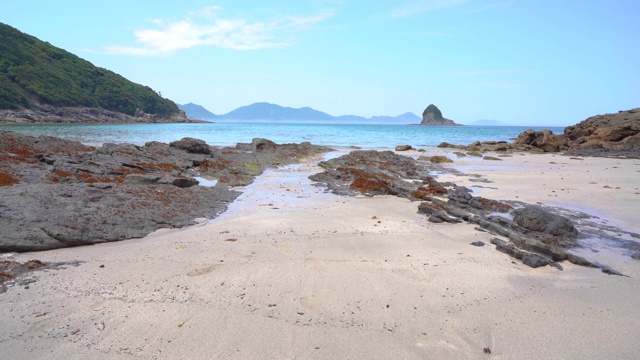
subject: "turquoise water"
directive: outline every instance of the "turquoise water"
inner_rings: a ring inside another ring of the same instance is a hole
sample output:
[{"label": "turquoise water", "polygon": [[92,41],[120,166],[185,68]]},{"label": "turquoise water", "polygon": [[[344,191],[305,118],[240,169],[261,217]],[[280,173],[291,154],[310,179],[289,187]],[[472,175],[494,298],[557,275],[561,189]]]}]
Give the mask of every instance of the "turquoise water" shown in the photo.
[{"label": "turquoise water", "polygon": [[[314,144],[338,147],[358,146],[364,148],[391,149],[400,144],[408,144],[415,147],[432,148],[444,141],[455,144],[469,144],[475,141],[502,140],[510,141],[523,131],[530,128],[541,130],[541,127],[487,126],[436,127],[401,125],[368,125],[322,124],[268,123],[205,123],[203,124],[128,124],[106,125],[69,125],[65,124],[47,125],[12,125],[0,126],[0,130],[8,130],[33,135],[48,135],[73,140],[92,145],[100,145],[107,142],[120,143],[124,142],[142,145],[148,141],[158,141],[166,143],[188,137],[201,139],[214,146],[231,146],[241,142],[246,143],[257,137],[267,138],[277,143],[298,143],[307,141]],[[547,128],[560,135],[564,128]]]}]

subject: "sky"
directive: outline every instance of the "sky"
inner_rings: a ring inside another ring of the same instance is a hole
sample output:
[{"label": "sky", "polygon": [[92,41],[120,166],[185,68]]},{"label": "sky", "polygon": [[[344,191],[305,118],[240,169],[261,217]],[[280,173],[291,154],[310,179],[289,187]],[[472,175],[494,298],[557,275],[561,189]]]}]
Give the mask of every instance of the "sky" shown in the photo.
[{"label": "sky", "polygon": [[640,107],[640,0],[417,0],[183,0],[179,1],[117,0],[0,0],[0,21],[141,84],[146,85],[179,104],[196,103],[219,115],[258,101],[296,108],[307,106],[333,115],[394,116],[410,111],[418,115],[430,104],[436,104],[446,118],[465,124],[482,119],[496,120],[509,125],[563,126],[575,124],[589,116]]}]

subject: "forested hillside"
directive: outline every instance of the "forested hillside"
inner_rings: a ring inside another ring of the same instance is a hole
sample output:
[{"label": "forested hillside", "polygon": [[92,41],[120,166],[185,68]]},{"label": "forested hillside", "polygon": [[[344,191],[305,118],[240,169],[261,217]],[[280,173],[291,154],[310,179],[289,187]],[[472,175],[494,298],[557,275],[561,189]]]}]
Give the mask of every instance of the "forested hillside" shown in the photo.
[{"label": "forested hillside", "polygon": [[0,109],[15,110],[34,107],[37,103],[59,107],[85,107],[103,109],[135,116],[137,110],[150,114],[162,116],[170,116],[180,112],[176,104],[162,97],[149,87],[134,83],[111,71],[97,67],[73,54],[26,34],[0,22]]}]

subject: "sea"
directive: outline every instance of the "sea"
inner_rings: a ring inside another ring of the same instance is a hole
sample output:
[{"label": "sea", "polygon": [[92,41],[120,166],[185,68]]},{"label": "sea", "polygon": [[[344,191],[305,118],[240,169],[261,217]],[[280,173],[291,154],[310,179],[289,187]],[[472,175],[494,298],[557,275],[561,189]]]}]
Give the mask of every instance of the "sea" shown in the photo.
[{"label": "sea", "polygon": [[442,142],[467,145],[476,141],[512,141],[522,132],[528,129],[540,130],[548,129],[559,135],[563,133],[564,127],[506,126],[446,126],[440,127],[387,124],[329,124],[244,122],[242,123],[196,123],[152,124],[102,124],[98,125],[70,124],[6,125],[0,126],[0,130],[7,130],[30,135],[47,135],[76,141],[89,145],[99,146],[105,143],[127,143],[142,145],[149,141],[171,142],[186,137],[190,137],[200,139],[213,146],[233,146],[239,143],[249,143],[254,138],[265,138],[280,144],[310,142],[314,144],[340,148],[349,147],[358,147],[364,149],[392,149],[399,145],[411,145],[417,148],[435,148]]}]

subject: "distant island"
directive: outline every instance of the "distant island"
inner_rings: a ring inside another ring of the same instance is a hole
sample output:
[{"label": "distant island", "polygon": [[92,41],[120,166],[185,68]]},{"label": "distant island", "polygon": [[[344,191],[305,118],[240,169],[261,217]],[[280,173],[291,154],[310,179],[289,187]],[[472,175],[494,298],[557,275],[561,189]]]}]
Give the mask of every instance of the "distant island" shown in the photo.
[{"label": "distant island", "polygon": [[247,121],[280,121],[313,122],[346,123],[386,123],[407,124],[414,123],[421,119],[416,115],[409,112],[394,117],[388,116],[375,116],[368,118],[352,115],[333,116],[324,112],[307,107],[297,108],[285,107],[275,104],[264,102],[259,102],[249,105],[240,107],[228,113],[220,115],[216,115],[200,105],[190,103],[183,105],[178,104],[178,107],[185,112],[187,116],[196,119],[212,121],[224,120]]},{"label": "distant island", "polygon": [[452,120],[444,118],[441,111],[433,104],[431,104],[424,110],[422,120],[420,125],[433,126],[464,126],[456,123]]},{"label": "distant island", "polygon": [[98,67],[75,55],[24,33],[4,23],[0,23],[0,123],[47,123],[66,122],[89,123],[156,122],[191,122],[173,101],[161,97],[158,93],[147,86],[134,83],[111,71]]}]

